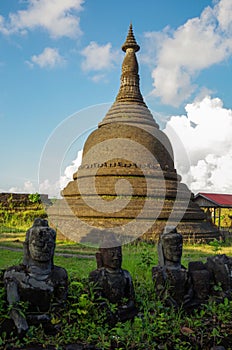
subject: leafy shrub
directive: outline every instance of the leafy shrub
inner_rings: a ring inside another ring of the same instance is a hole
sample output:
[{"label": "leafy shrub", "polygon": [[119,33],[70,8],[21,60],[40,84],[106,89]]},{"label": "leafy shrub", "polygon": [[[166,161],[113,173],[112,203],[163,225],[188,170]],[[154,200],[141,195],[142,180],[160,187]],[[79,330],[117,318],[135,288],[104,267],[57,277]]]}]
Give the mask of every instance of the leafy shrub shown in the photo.
[{"label": "leafy shrub", "polygon": [[34,210],[14,211],[0,210],[0,227],[0,231],[4,232],[3,231],[4,226],[5,227],[14,229],[16,228],[19,230],[26,230],[31,226],[32,226],[34,219],[38,217],[45,218],[48,216],[43,208],[40,209]]},{"label": "leafy shrub", "polygon": [[35,194],[29,194],[28,199],[29,197],[30,202],[35,203],[41,202],[40,201],[40,195],[37,193],[33,193]]}]

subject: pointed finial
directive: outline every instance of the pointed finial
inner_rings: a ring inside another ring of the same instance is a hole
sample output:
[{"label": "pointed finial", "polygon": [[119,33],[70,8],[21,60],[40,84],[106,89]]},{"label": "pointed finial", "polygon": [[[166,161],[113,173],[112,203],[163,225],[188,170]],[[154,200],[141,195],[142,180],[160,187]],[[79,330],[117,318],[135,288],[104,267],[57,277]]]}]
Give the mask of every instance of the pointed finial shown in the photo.
[{"label": "pointed finial", "polygon": [[136,53],[140,48],[136,41],[133,33],[132,24],[130,24],[128,34],[125,42],[122,47],[122,50],[126,53],[123,61],[122,66],[121,82],[118,94],[114,103],[108,112],[103,120],[99,125],[99,127],[103,126],[107,124],[116,123],[123,123],[142,124],[159,128],[158,124],[154,120],[152,115],[145,103],[143,99],[142,95],[140,91],[139,80],[139,73],[138,75],[139,68],[136,56]]},{"label": "pointed finial", "polygon": [[125,53],[128,48],[133,48],[135,52],[139,51],[140,47],[137,43],[134,36],[133,31],[132,24],[131,22],[129,29],[127,37],[125,42],[122,46],[122,49]]}]

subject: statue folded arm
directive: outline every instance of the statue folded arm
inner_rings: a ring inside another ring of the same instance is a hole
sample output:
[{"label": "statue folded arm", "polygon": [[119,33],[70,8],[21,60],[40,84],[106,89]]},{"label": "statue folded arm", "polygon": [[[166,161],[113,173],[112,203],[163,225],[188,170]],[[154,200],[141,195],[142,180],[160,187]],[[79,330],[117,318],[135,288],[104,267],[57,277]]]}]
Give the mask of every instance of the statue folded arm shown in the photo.
[{"label": "statue folded arm", "polygon": [[22,310],[19,305],[20,301],[19,288],[19,282],[13,277],[14,271],[13,267],[5,272],[4,279],[7,295],[7,300],[11,308],[10,313],[10,315],[16,327],[19,334],[26,332],[29,329],[28,324]]}]

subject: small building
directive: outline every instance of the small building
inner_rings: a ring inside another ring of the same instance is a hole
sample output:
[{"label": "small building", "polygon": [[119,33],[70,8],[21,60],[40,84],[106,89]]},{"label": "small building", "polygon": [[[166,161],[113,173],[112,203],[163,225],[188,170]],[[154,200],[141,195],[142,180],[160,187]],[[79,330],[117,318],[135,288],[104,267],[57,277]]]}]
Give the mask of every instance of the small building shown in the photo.
[{"label": "small building", "polygon": [[221,226],[221,217],[222,209],[232,209],[232,194],[227,194],[209,193],[199,192],[196,196],[195,194],[194,202],[196,202],[201,208],[206,210],[207,216],[210,221],[211,219],[213,223],[216,224],[216,220],[218,219],[218,221],[217,225],[220,230]]}]

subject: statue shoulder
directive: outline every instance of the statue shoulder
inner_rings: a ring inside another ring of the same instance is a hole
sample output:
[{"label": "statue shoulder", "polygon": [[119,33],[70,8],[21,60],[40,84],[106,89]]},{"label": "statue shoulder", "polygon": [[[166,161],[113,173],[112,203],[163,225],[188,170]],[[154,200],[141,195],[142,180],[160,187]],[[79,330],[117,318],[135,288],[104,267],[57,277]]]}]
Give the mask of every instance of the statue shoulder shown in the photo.
[{"label": "statue shoulder", "polygon": [[52,279],[56,281],[66,280],[68,279],[68,275],[66,269],[63,268],[58,266],[54,266],[53,270],[52,271]]},{"label": "statue shoulder", "polygon": [[17,275],[24,274],[27,272],[27,269],[25,265],[21,264],[19,265],[15,265],[10,267],[5,270],[3,277],[4,279],[12,277]]},{"label": "statue shoulder", "polygon": [[105,269],[103,268],[99,268],[90,272],[89,277],[90,281],[96,282],[102,278],[105,274]]},{"label": "statue shoulder", "polygon": [[130,272],[128,270],[122,269],[122,274],[123,272],[124,277],[130,280],[132,280],[132,278]]}]

